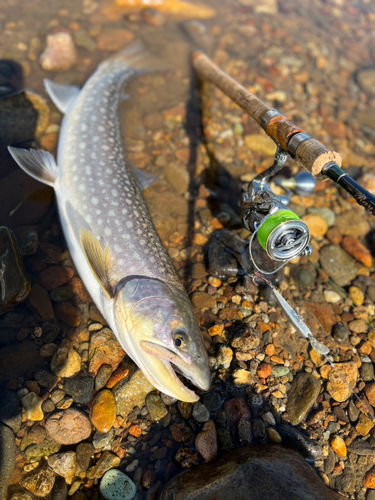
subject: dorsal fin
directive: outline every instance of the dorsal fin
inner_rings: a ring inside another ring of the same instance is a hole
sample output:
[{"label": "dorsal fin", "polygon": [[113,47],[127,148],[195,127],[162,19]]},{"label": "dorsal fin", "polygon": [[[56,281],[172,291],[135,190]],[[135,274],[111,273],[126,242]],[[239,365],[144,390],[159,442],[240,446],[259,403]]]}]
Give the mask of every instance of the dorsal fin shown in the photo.
[{"label": "dorsal fin", "polygon": [[108,245],[103,250],[98,240],[88,231],[83,226],[80,230],[80,241],[88,263],[96,279],[109,299],[113,298],[113,292],[108,277],[108,273],[111,257]]},{"label": "dorsal fin", "polygon": [[53,187],[57,176],[58,170],[55,160],[51,153],[41,150],[36,150],[32,149],[28,150],[8,146],[8,149],[11,155],[18,165],[29,175],[39,181]]},{"label": "dorsal fin", "polygon": [[69,106],[74,102],[78,95],[80,90],[77,86],[59,84],[48,79],[44,79],[45,88],[49,96],[58,109],[63,113],[65,113]]}]

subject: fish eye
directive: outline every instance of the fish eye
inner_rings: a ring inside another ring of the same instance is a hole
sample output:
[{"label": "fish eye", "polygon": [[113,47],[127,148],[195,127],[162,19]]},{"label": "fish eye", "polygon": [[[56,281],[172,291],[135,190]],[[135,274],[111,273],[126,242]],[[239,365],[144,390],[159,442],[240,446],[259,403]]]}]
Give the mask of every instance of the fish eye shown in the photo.
[{"label": "fish eye", "polygon": [[179,348],[180,349],[184,349],[182,348],[186,347],[186,332],[183,330],[179,329],[174,332],[173,338],[175,346]]}]

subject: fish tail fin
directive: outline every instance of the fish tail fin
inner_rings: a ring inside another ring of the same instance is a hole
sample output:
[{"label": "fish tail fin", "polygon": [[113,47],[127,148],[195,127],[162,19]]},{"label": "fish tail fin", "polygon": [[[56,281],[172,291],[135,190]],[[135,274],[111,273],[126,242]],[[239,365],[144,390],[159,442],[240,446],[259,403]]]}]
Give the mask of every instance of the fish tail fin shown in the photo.
[{"label": "fish tail fin", "polygon": [[99,65],[99,68],[104,70],[113,64],[110,63],[122,63],[135,72],[134,77],[147,73],[169,69],[165,65],[161,63],[160,59],[149,51],[141,40],[135,40],[112,55]]}]

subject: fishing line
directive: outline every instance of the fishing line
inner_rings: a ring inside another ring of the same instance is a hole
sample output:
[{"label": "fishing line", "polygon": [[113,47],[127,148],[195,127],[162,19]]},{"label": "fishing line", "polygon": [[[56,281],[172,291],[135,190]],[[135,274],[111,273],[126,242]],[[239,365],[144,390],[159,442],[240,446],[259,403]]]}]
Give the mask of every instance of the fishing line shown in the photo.
[{"label": "fishing line", "polygon": [[[260,280],[267,284],[272,290],[277,300],[284,311],[293,324],[296,330],[300,332],[302,336],[308,340],[312,349],[316,352],[324,357],[324,358],[335,372],[335,374],[339,376],[345,387],[349,389],[350,393],[354,395],[357,400],[365,410],[368,417],[375,423],[375,419],[372,408],[366,400],[362,400],[355,391],[353,387],[345,380],[343,374],[329,356],[330,351],[328,347],[316,339],[304,321],[302,316],[296,313],[294,310],[282,296],[275,286],[269,280],[262,276],[258,272],[252,275],[247,275],[253,282],[258,287],[256,280]],[[352,352],[356,351],[355,347]]]}]

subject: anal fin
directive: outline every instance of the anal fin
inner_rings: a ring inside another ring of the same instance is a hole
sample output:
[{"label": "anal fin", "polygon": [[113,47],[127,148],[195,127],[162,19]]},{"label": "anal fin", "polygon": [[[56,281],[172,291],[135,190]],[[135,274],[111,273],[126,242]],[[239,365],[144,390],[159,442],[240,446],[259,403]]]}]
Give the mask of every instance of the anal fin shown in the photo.
[{"label": "anal fin", "polygon": [[18,165],[29,175],[39,181],[53,187],[57,177],[58,169],[54,158],[51,153],[41,150],[35,150],[33,149],[27,150],[19,148],[8,147],[9,152]]},{"label": "anal fin", "polygon": [[131,165],[133,173],[133,174],[141,191],[149,187],[157,181],[159,177],[155,176],[151,176],[148,174],[142,171],[136,167],[132,164]]},{"label": "anal fin", "polygon": [[59,84],[48,79],[44,79],[45,88],[49,96],[57,108],[63,113],[65,113],[70,105],[74,102],[80,92],[80,90],[77,86]]},{"label": "anal fin", "polygon": [[88,231],[83,226],[80,230],[80,241],[88,263],[96,279],[109,299],[113,297],[112,289],[108,277],[108,272],[110,261],[110,252],[108,244],[103,251],[99,241]]}]

